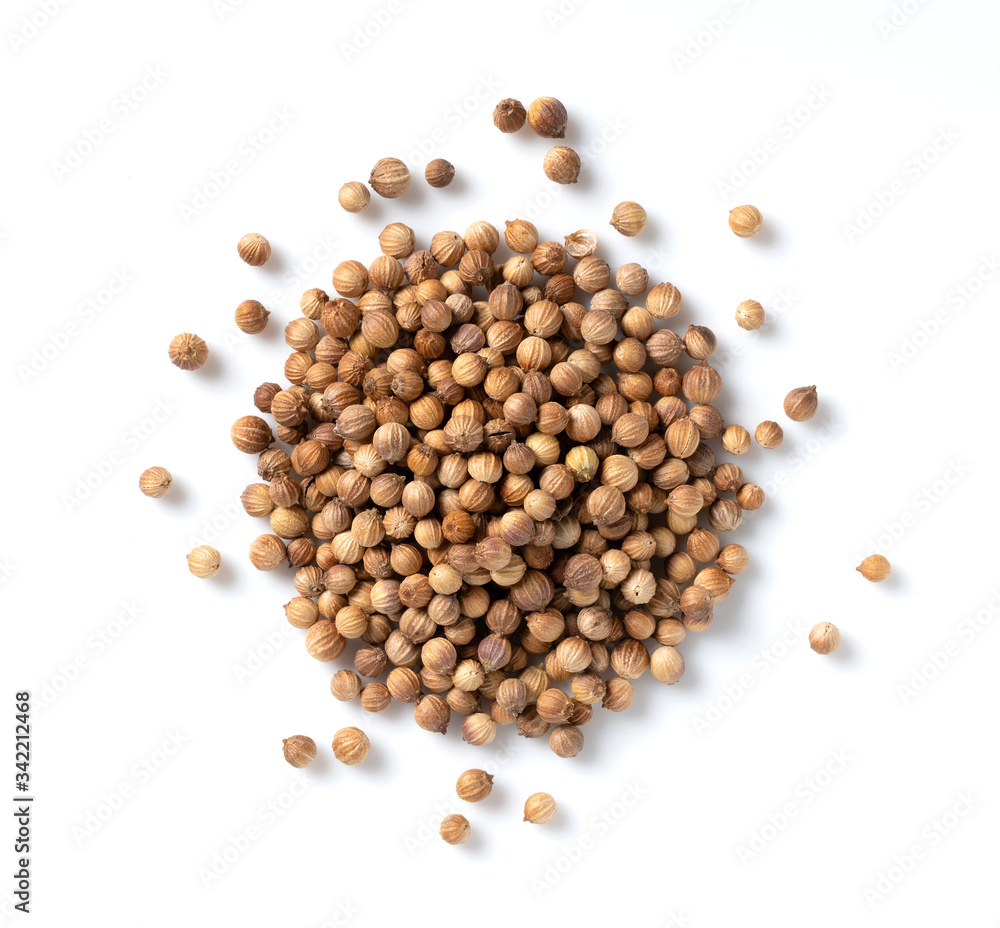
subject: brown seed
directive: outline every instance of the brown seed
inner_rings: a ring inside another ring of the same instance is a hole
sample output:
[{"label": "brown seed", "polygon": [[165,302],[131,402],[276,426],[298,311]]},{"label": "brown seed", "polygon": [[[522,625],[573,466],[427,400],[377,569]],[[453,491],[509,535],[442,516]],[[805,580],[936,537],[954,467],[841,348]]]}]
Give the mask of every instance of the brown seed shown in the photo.
[{"label": "brown seed", "polygon": [[810,632],[809,637],[810,646],[818,654],[827,655],[835,651],[839,647],[841,640],[840,632],[836,625],[828,622],[824,622],[815,625]]},{"label": "brown seed", "polygon": [[385,198],[395,198],[400,196],[408,189],[410,182],[410,173],[405,163],[398,159],[390,157],[381,159],[377,162],[372,170],[369,180],[369,184],[376,193]]},{"label": "brown seed", "polygon": [[784,410],[786,415],[794,421],[804,421],[812,418],[817,408],[817,392],[815,386],[795,388],[788,393],[784,401]]},{"label": "brown seed", "polygon": [[541,792],[530,795],[525,803],[523,821],[535,824],[543,824],[552,820],[556,813],[556,802],[550,794]]},{"label": "brown seed", "polygon": [[442,839],[450,845],[458,845],[467,841],[470,833],[470,824],[465,816],[456,813],[445,816],[439,828],[439,833]]},{"label": "brown seed", "polygon": [[462,772],[457,781],[456,791],[460,799],[469,802],[478,802],[488,797],[491,793],[494,776],[483,770],[475,768]]},{"label": "brown seed", "polygon": [[364,211],[370,203],[370,192],[365,184],[356,181],[345,183],[341,188],[338,195],[338,201],[344,210],[350,213],[356,213]]},{"label": "brown seed", "polygon": [[207,345],[199,336],[189,333],[183,333],[176,336],[171,340],[168,351],[169,357],[173,364],[183,370],[198,370],[205,364],[209,353]]},{"label": "brown seed", "polygon": [[454,178],[455,174],[455,168],[451,163],[444,159],[439,158],[433,160],[428,163],[425,169],[425,178],[428,184],[436,188],[443,188],[448,186]]},{"label": "brown seed", "polygon": [[765,420],[758,425],[755,431],[755,438],[757,442],[762,448],[769,449],[777,448],[781,443],[783,439],[783,430],[779,424],[771,420]]},{"label": "brown seed", "polygon": [[238,253],[240,258],[249,265],[254,266],[264,265],[271,255],[271,246],[265,237],[257,233],[248,233],[240,239],[238,246]]},{"label": "brown seed", "polygon": [[267,324],[269,312],[262,304],[255,300],[247,300],[240,303],[235,312],[235,322],[242,331],[248,334],[257,334],[264,330]]},{"label": "brown seed", "polygon": [[295,735],[282,741],[284,758],[292,767],[303,768],[308,766],[314,761],[317,754],[317,746],[313,739],[304,735]]},{"label": "brown seed", "polygon": [[614,208],[610,223],[620,234],[631,237],[639,234],[645,228],[647,221],[647,215],[643,207],[634,201],[623,201]]},{"label": "brown seed", "polygon": [[581,169],[581,160],[578,154],[572,149],[566,146],[556,146],[549,150],[544,157],[543,166],[544,172],[549,179],[556,183],[564,185],[576,183]]},{"label": "brown seed", "polygon": [[160,498],[167,494],[172,484],[172,476],[166,468],[155,466],[147,469],[140,475],[139,482],[140,491],[147,497]]},{"label": "brown seed", "polygon": [[756,207],[751,205],[743,205],[735,208],[729,212],[729,226],[736,235],[742,238],[752,237],[758,233],[762,226],[762,215]]},{"label": "brown seed", "polygon": [[519,101],[512,98],[507,98],[498,103],[493,112],[493,121],[495,126],[504,133],[512,133],[520,130],[526,121],[527,115],[525,108]]},{"label": "brown seed", "polygon": [[527,119],[530,126],[538,135],[547,138],[564,138],[567,122],[567,112],[563,104],[554,97],[541,97],[534,100],[528,108]]},{"label": "brown seed", "polygon": [[882,555],[870,555],[863,560],[856,570],[861,573],[864,578],[872,582],[881,582],[888,578],[891,572],[891,566],[888,560]]},{"label": "brown seed", "polygon": [[340,729],[336,733],[332,743],[334,755],[338,760],[346,765],[354,765],[364,761],[368,756],[370,748],[370,741],[364,732],[358,728],[351,726]]}]

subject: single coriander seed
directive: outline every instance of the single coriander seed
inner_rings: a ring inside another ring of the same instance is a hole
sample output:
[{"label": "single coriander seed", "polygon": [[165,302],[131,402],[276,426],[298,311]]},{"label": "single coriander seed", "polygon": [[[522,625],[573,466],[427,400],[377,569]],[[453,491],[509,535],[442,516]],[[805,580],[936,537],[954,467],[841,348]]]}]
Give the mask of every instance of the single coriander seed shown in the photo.
[{"label": "single coriander seed", "polygon": [[459,776],[456,787],[456,791],[460,799],[469,802],[478,802],[489,796],[492,789],[493,775],[483,770],[474,768],[465,771]]},{"label": "single coriander seed", "polygon": [[520,101],[512,98],[506,98],[498,103],[493,112],[493,123],[501,132],[512,133],[520,130],[526,121],[527,113]]},{"label": "single coriander seed", "polygon": [[248,233],[240,239],[238,246],[238,253],[240,258],[250,266],[261,266],[271,257],[271,245],[264,236],[257,233]]},{"label": "single coriander seed", "polygon": [[147,468],[139,477],[139,488],[145,496],[153,498],[161,498],[169,491],[172,483],[172,477],[168,469],[158,466]]},{"label": "single coriander seed", "polygon": [[309,766],[315,759],[317,755],[317,746],[313,739],[304,735],[295,735],[282,741],[284,758],[292,767],[301,768]]},{"label": "single coriander seed", "polygon": [[835,624],[824,622],[815,625],[810,632],[809,637],[810,646],[816,653],[827,655],[837,650],[841,641],[841,633]]},{"label": "single coriander seed", "polygon": [[643,231],[647,222],[647,214],[643,207],[634,201],[623,201],[614,208],[610,223],[620,234],[630,237],[636,236]]},{"label": "single coriander seed", "polygon": [[355,181],[346,183],[341,187],[338,196],[338,201],[344,210],[350,213],[358,213],[364,211],[370,203],[370,193],[366,185],[360,182]]},{"label": "single coriander seed", "polygon": [[433,160],[428,163],[425,169],[425,179],[430,186],[437,188],[443,188],[448,186],[454,178],[455,174],[455,170],[454,165],[444,159],[439,158]]},{"label": "single coriander seed", "polygon": [[470,833],[470,824],[465,816],[458,814],[449,814],[442,821],[439,831],[441,838],[450,845],[458,845],[467,841]]},{"label": "single coriander seed", "polygon": [[203,339],[193,333],[183,333],[176,336],[171,340],[168,351],[169,357],[172,363],[179,368],[187,371],[200,369],[206,362],[209,352],[207,345]]},{"label": "single coriander seed", "polygon": [[805,421],[811,419],[816,412],[817,404],[817,394],[816,385],[793,389],[788,393],[784,401],[784,410],[786,415],[794,421]]},{"label": "single coriander seed", "polygon": [[754,237],[760,230],[763,222],[761,213],[755,206],[749,205],[735,207],[729,214],[729,226],[736,235],[742,238]]},{"label": "single coriander seed", "polygon": [[535,824],[543,824],[552,820],[557,810],[556,802],[550,794],[543,792],[535,792],[525,801],[523,821]]},{"label": "single coriander seed", "polygon": [[221,565],[221,558],[217,549],[207,545],[202,545],[193,549],[187,556],[188,569],[195,576],[202,579],[213,578],[218,572]]},{"label": "single coriander seed", "polygon": [[353,765],[363,762],[369,754],[370,744],[368,737],[363,731],[356,727],[351,726],[340,729],[336,732],[332,745],[334,754],[337,760],[347,765]]},{"label": "single coriander seed", "polygon": [[856,570],[861,573],[864,578],[872,582],[881,582],[889,577],[891,570],[890,562],[883,555],[870,555],[863,560]]}]

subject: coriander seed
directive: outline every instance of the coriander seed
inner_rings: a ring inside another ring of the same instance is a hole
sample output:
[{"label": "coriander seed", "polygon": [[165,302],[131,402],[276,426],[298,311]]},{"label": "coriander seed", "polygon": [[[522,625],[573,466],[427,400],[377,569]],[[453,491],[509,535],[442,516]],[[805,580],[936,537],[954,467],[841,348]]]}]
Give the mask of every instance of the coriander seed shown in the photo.
[{"label": "coriander seed", "polygon": [[140,475],[139,482],[140,491],[147,497],[156,498],[161,498],[168,493],[172,484],[172,476],[166,468],[155,466],[147,469]]},{"label": "coriander seed", "polygon": [[535,824],[543,824],[552,820],[556,813],[557,809],[555,800],[550,794],[542,792],[533,793],[525,802],[523,821]]},{"label": "coriander seed", "polygon": [[760,230],[763,222],[761,213],[754,205],[743,205],[730,210],[728,222],[731,229],[738,237],[745,238],[754,237]]},{"label": "coriander seed", "polygon": [[835,624],[824,622],[815,625],[810,632],[809,637],[810,646],[818,654],[827,655],[837,650],[841,641],[840,631]]},{"label": "coriander seed", "polygon": [[474,768],[465,771],[459,776],[456,787],[456,791],[460,799],[469,802],[478,802],[488,797],[492,789],[493,775],[483,770]]},{"label": "coriander seed", "polygon": [[334,755],[338,760],[346,765],[355,765],[362,762],[367,758],[370,748],[370,743],[366,734],[357,727],[349,726],[336,731],[332,744]]},{"label": "coriander seed", "polygon": [[470,824],[465,816],[458,814],[449,814],[443,819],[439,829],[439,834],[444,841],[451,845],[458,845],[466,842],[470,834]]},{"label": "coriander seed", "polygon": [[238,246],[238,253],[240,258],[250,266],[262,266],[271,256],[271,245],[264,236],[257,233],[248,233],[240,239]]},{"label": "coriander seed", "polygon": [[315,759],[317,755],[317,746],[313,739],[304,735],[295,735],[282,741],[284,758],[292,767],[301,768],[309,766]]},{"label": "coriander seed", "polygon": [[872,582],[881,582],[889,577],[891,570],[890,562],[883,555],[870,555],[863,560],[856,570],[861,573],[864,578]]}]

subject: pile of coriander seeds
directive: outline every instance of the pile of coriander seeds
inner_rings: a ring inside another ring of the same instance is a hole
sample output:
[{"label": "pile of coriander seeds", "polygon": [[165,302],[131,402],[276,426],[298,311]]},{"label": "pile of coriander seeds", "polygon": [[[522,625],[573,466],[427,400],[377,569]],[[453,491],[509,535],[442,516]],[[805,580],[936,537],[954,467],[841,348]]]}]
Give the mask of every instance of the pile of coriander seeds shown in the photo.
[{"label": "pile of coriander seeds", "polygon": [[397,700],[412,704],[415,722],[426,731],[444,733],[457,715],[465,742],[486,746],[506,724],[528,738],[548,737],[550,748],[562,758],[578,754],[595,707],[620,712],[633,704],[634,682],[648,671],[659,683],[675,684],[685,671],[679,646],[688,632],[703,632],[749,559],[742,545],[727,542],[746,510],[761,507],[764,493],[733,463],[716,456],[748,451],[751,435],[739,424],[726,427],[715,403],[724,386],[711,361],[717,342],[711,329],[691,324],[682,335],[663,324],[679,314],[682,296],[669,282],[652,285],[638,263],[612,270],[597,253],[597,237],[583,229],[557,241],[540,241],[534,224],[518,218],[499,230],[487,221],[432,235],[425,249],[407,224],[391,222],[377,238],[381,253],[371,261],[345,260],[332,271],[332,294],[313,288],[301,296],[301,316],[285,328],[289,353],[280,378],[257,386],[252,399],[259,413],[235,421],[231,438],[238,449],[257,456],[258,477],[241,495],[245,511],[271,525],[251,546],[250,559],[263,571],[291,564],[295,594],[284,608],[313,659],[346,665],[332,676],[332,695],[377,713]]}]

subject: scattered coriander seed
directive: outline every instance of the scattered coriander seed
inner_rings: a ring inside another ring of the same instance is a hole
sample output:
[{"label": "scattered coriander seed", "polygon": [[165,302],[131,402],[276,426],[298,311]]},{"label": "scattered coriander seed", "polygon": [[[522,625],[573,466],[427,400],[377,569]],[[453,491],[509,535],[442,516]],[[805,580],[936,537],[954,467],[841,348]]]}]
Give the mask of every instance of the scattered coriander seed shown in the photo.
[{"label": "scattered coriander seed", "polygon": [[872,582],[882,582],[890,576],[891,568],[890,562],[883,555],[870,555],[863,560],[856,570],[861,573],[864,578]]},{"label": "scattered coriander seed", "polygon": [[614,208],[610,224],[622,235],[632,237],[642,232],[647,222],[647,215],[643,207],[633,201],[623,201]]},{"label": "scattered coriander seed", "polygon": [[778,447],[782,443],[783,437],[783,430],[779,424],[771,420],[765,420],[758,425],[755,431],[755,438],[759,446],[766,449],[773,449]]},{"label": "scattered coriander seed", "polygon": [[761,304],[755,300],[744,300],[738,305],[735,318],[739,326],[745,330],[750,331],[760,329],[765,320],[765,312]]},{"label": "scattered coriander seed", "polygon": [[338,760],[346,765],[355,765],[362,762],[367,758],[370,748],[370,743],[366,734],[358,728],[350,726],[341,729],[336,732],[332,744],[334,755]]},{"label": "scattered coriander seed", "polygon": [[563,104],[554,97],[541,97],[534,100],[528,108],[527,119],[530,126],[537,134],[543,137],[560,139],[564,137],[567,123],[567,112]]},{"label": "scattered coriander seed", "polygon": [[402,195],[408,189],[410,182],[410,174],[405,162],[391,157],[380,159],[372,170],[369,180],[369,184],[376,193],[385,198],[396,198]]},{"label": "scattered coriander seed", "polygon": [[430,186],[437,188],[443,188],[448,186],[454,178],[455,174],[455,170],[454,165],[444,159],[438,158],[433,160],[428,163],[425,169],[425,179]]},{"label": "scattered coriander seed", "polygon": [[239,304],[235,312],[235,321],[239,329],[248,334],[259,334],[266,326],[270,313],[261,303],[255,300],[245,300]]},{"label": "scattered coriander seed", "polygon": [[594,254],[598,244],[597,236],[591,231],[586,229],[582,229],[565,236],[565,249],[567,254],[574,258],[583,258]]},{"label": "scattered coriander seed", "polygon": [[439,834],[444,841],[451,845],[458,845],[466,842],[470,834],[470,824],[465,816],[453,813],[444,817],[439,828]]},{"label": "scattered coriander seed", "polygon": [[172,339],[169,346],[168,353],[171,361],[174,365],[183,370],[198,370],[204,365],[208,357],[209,351],[206,342],[195,334],[187,333],[181,333]]},{"label": "scattered coriander seed", "polygon": [[214,577],[219,571],[221,564],[221,558],[219,553],[214,547],[203,545],[193,549],[187,556],[188,569],[195,576],[202,579],[208,579]]},{"label": "scattered coriander seed", "polygon": [[525,108],[519,101],[512,98],[506,98],[498,103],[493,112],[493,123],[501,132],[512,133],[520,130],[526,121],[527,115]]},{"label": "scattered coriander seed", "polygon": [[542,792],[533,793],[525,802],[523,821],[535,824],[543,824],[552,820],[556,813],[557,809],[555,800],[550,794]]},{"label": "scattered coriander seed", "polygon": [[761,229],[763,220],[760,212],[755,206],[749,205],[735,207],[729,214],[729,226],[736,235],[742,238],[754,237]]},{"label": "scattered coriander seed", "polygon": [[366,185],[360,182],[355,181],[346,183],[341,187],[338,196],[338,202],[344,210],[350,213],[358,213],[364,211],[370,203],[370,193]]},{"label": "scattered coriander seed", "polygon": [[282,741],[284,758],[292,767],[301,768],[309,766],[315,759],[317,755],[317,746],[313,739],[304,735],[295,735]]},{"label": "scattered coriander seed", "polygon": [[154,466],[147,469],[140,475],[139,482],[140,491],[147,497],[160,498],[167,494],[172,484],[172,476],[167,469],[159,466]]},{"label": "scattered coriander seed", "polygon": [[576,183],[581,169],[581,160],[578,154],[572,149],[566,146],[555,146],[546,153],[543,163],[543,171],[549,179],[556,183],[564,185]]},{"label": "scattered coriander seed", "polygon": [[238,244],[238,255],[247,265],[258,266],[265,264],[271,255],[271,245],[264,236],[257,233],[247,233],[240,240]]},{"label": "scattered coriander seed", "polygon": [[818,654],[827,655],[837,650],[841,641],[840,632],[836,625],[828,622],[823,622],[815,625],[810,632],[809,637],[810,646]]},{"label": "scattered coriander seed", "polygon": [[784,401],[784,410],[786,415],[794,421],[805,421],[811,419],[816,412],[817,404],[817,391],[815,386],[808,386],[794,389],[788,393]]},{"label": "scattered coriander seed", "polygon": [[483,770],[474,768],[465,771],[459,776],[456,787],[456,791],[460,799],[469,802],[478,802],[488,797],[492,789],[493,775]]}]

